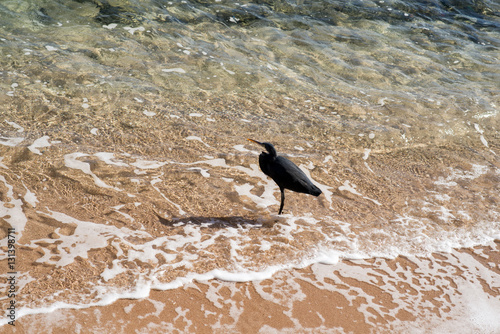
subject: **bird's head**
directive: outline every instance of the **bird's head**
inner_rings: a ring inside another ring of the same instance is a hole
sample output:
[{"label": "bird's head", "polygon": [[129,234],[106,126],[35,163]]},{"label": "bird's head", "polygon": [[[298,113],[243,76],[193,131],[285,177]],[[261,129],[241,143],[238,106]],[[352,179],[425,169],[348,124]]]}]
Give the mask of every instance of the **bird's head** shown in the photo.
[{"label": "bird's head", "polygon": [[274,147],[271,143],[265,142],[259,142],[252,139],[248,139],[248,140],[258,144],[264,147],[267,152],[272,156],[277,156],[277,153]]}]

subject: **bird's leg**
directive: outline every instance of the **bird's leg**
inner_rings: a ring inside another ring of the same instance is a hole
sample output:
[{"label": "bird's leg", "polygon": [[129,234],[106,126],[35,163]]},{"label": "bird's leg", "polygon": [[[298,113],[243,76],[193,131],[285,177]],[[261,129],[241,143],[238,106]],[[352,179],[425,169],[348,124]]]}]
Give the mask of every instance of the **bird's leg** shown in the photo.
[{"label": "bird's leg", "polygon": [[281,202],[279,211],[278,215],[281,215],[282,213],[282,209],[283,211],[285,197],[284,192],[285,189],[284,188],[280,188],[281,194]]}]

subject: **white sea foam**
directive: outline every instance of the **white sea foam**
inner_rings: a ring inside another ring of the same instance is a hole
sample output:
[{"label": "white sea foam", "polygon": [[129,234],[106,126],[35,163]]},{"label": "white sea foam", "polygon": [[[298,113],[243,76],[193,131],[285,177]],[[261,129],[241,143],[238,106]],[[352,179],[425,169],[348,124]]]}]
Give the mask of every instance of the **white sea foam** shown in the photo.
[{"label": "white sea foam", "polygon": [[180,215],[183,216],[187,213],[181,208],[181,207],[179,204],[175,203],[171,200],[165,196],[165,195],[159,188],[154,185],[161,182],[163,182],[162,181],[160,177],[162,176],[160,175],[151,180],[151,184],[154,189],[169,203],[173,205],[177,208]]},{"label": "white sea foam", "polygon": [[145,110],[144,109],[143,114],[149,117],[152,117],[156,115],[156,113],[154,112],[149,111]]},{"label": "white sea foam", "polygon": [[[108,247],[116,249],[115,258],[101,274],[102,281],[95,288],[97,295],[94,302],[84,305],[54,304],[49,307],[35,310],[21,309],[19,315],[49,311],[59,308],[78,308],[96,305],[106,305],[120,298],[146,298],[151,289],[170,289],[179,287],[195,280],[217,279],[236,282],[269,278],[280,270],[303,267],[315,263],[338,264],[341,259],[361,259],[377,257],[393,258],[399,255],[430,255],[433,251],[448,252],[457,247],[468,247],[486,243],[500,236],[497,222],[486,222],[478,225],[476,230],[463,233],[445,229],[437,236],[428,232],[427,226],[433,226],[432,222],[410,216],[397,217],[382,229],[378,227],[361,231],[345,222],[307,214],[298,217],[291,214],[281,215],[279,223],[271,227],[280,238],[279,247],[286,247],[303,234],[316,233],[322,236],[308,251],[293,258],[263,267],[255,265],[256,261],[240,251],[255,240],[252,229],[262,227],[260,223],[245,225],[230,225],[220,229],[215,229],[212,234],[203,233],[212,223],[220,223],[215,219],[198,224],[182,221],[175,226],[183,231],[177,235],[154,238],[144,230],[134,230],[80,220],[58,212],[39,208],[38,214],[55,220],[70,228],[72,232],[68,235],[59,228],[54,231],[60,238],[32,240],[26,247],[36,249],[43,254],[36,262],[63,267],[75,261],[75,257],[88,258],[89,252]],[[224,159],[205,156],[206,160],[189,163],[148,161],[137,160],[129,165],[108,152],[100,152],[93,155],[110,166],[124,168],[131,165],[138,168],[156,169],[172,163],[199,172],[206,177],[213,177],[220,174],[210,171],[222,168],[240,172],[253,179],[246,183],[237,178],[220,178],[242,198],[242,203],[250,203],[261,210],[279,204],[275,196],[279,191],[275,183],[261,172],[257,164],[247,166],[233,165]],[[228,240],[229,266],[205,272],[194,273],[195,265],[221,240]],[[413,205],[446,223],[467,213],[453,212],[447,208],[447,198],[435,193],[429,193],[429,201]],[[16,224],[22,232],[27,220],[22,210],[23,201],[13,199],[12,188],[7,185],[5,178],[0,178],[7,186],[7,196],[11,198],[9,207],[0,207],[0,216],[11,224],[17,219],[22,219]],[[158,199],[176,208],[180,216],[185,217],[184,203],[172,201],[176,198],[161,188],[163,180],[161,174],[153,177],[149,182],[159,195]],[[89,163],[79,160],[89,155],[77,152],[64,157],[67,166],[92,176]],[[482,165],[473,165],[470,172],[450,170],[450,180],[475,179],[490,170]],[[126,290],[113,287],[112,280],[124,273],[137,277],[137,285]],[[264,238],[254,245],[264,257],[273,250],[278,243],[272,238]],[[160,278],[165,272],[177,268],[184,268],[187,274],[167,283],[162,282]],[[376,200],[364,196],[351,182],[347,180],[338,188],[380,205]],[[128,222],[141,223],[124,210],[124,204],[110,208]],[[332,187],[313,181],[323,191],[325,199],[331,205],[333,200]],[[151,269],[145,272],[136,271],[128,264],[135,261],[148,263]],[[40,207],[34,194],[26,188],[25,202]],[[314,164],[310,163],[300,167],[309,176]],[[484,325],[492,317],[486,314],[476,320]],[[323,228],[325,221],[335,229]],[[256,188],[264,189],[263,193],[255,193]],[[369,312],[366,307],[361,312]],[[165,262],[160,265],[159,258]],[[367,299],[369,305],[373,299]]]},{"label": "white sea foam", "polygon": [[[326,292],[331,292],[343,298],[361,314],[367,323],[385,329],[384,324],[378,323],[375,316],[384,315],[396,319],[390,323],[391,331],[410,333],[419,333],[426,331],[452,332],[458,328],[464,328],[467,332],[494,333],[500,329],[500,321],[497,316],[500,311],[500,300],[492,298],[484,289],[483,285],[492,288],[496,286],[498,277],[493,275],[489,280],[483,271],[484,266],[471,255],[466,253],[455,253],[451,255],[442,254],[443,260],[434,262],[416,257],[407,258],[419,269],[417,275],[411,272],[412,266],[389,267],[385,261],[377,260],[373,263],[362,260],[354,261],[360,265],[354,266],[347,263],[339,263],[334,267],[318,264],[312,264],[310,272],[291,271],[277,273],[288,268],[280,267],[271,267],[259,272],[241,272],[236,274],[222,270],[215,270],[202,274],[197,274],[166,284],[149,283],[140,278],[134,290],[121,293],[114,292],[102,293],[103,299],[86,306],[107,305],[120,298],[146,298],[152,289],[174,289],[181,286],[196,287],[189,283],[195,280],[203,282],[216,278],[221,281],[215,284],[207,283],[205,296],[217,309],[227,305],[222,290],[229,291],[231,296],[239,290],[232,282],[255,281],[252,286],[262,299],[285,308],[284,313],[288,315],[294,324],[289,331],[293,332],[302,328],[300,322],[293,316],[297,302],[303,301],[307,295],[302,289],[303,283],[310,284]],[[82,308],[86,305],[72,305],[65,303],[57,303],[49,307],[34,310],[20,309],[20,316],[37,313],[48,313],[60,308]],[[376,286],[391,297],[391,305],[379,300],[362,287],[367,286]],[[398,320],[397,313],[415,308],[419,309],[418,316],[413,322]],[[229,315],[236,321],[244,310],[240,307],[231,308]],[[437,307],[446,308],[447,321],[443,322],[441,314],[434,314]],[[165,307],[155,300],[153,313],[160,314]],[[446,273],[451,268],[460,269],[461,273],[450,278]],[[185,316],[184,310],[178,306],[175,310],[180,317]],[[278,276],[276,280],[263,281],[274,275]],[[432,301],[428,299],[427,293],[433,293]],[[126,307],[124,313],[129,313],[132,307]],[[487,281],[478,281],[485,277]]]},{"label": "white sea foam", "polygon": [[364,164],[367,169],[374,174],[376,173],[370,168],[370,167],[366,161],[364,161]]},{"label": "white sea foam", "polygon": [[121,167],[126,167],[129,165],[114,157],[114,153],[106,152],[99,152],[94,154],[92,154],[107,164],[110,165]]},{"label": "white sea foam", "polygon": [[234,149],[240,152],[248,152],[250,151],[243,146],[245,145],[237,145],[233,146]]},{"label": "white sea foam", "polygon": [[142,32],[145,31],[145,28],[141,26],[133,28],[131,27],[124,27],[122,28],[126,30],[132,35],[134,35],[136,31]]},{"label": "white sea foam", "polygon": [[[21,199],[15,199],[13,188],[13,186],[8,183],[4,176],[0,175],[0,180],[4,185],[7,190],[4,194],[5,202],[0,201],[0,218],[5,220],[12,227],[16,229],[17,236],[16,237],[18,241],[21,237],[23,232],[26,224],[28,220],[25,214],[24,214],[22,206],[23,204]],[[7,246],[7,238],[0,239],[0,246]],[[3,260],[7,258],[7,252],[0,252],[0,260]]]},{"label": "white sea foam", "polygon": [[[500,301],[494,299],[481,288],[483,284],[492,287],[497,284],[492,281],[482,283],[477,281],[478,277],[489,277],[480,272],[483,266],[470,255],[466,253],[456,253],[452,256],[442,254],[447,260],[432,263],[428,260],[415,257],[408,258],[419,268],[419,277],[414,274],[406,267],[389,268],[385,261],[378,261],[374,264],[370,264],[362,260],[355,262],[365,267],[345,265],[336,266],[336,270],[339,274],[333,274],[328,266],[315,265],[311,266],[315,279],[300,275],[301,279],[314,284],[320,282],[322,289],[340,294],[352,303],[359,298],[363,298],[366,302],[359,304],[358,309],[365,317],[365,321],[372,324],[373,314],[388,315],[398,320],[397,313],[401,310],[409,310],[416,306],[423,314],[413,322],[408,322],[397,320],[391,323],[391,331],[410,333],[421,333],[429,330],[441,332],[452,332],[461,327],[468,332],[492,333],[500,329],[500,319],[496,316],[500,311]],[[360,287],[358,282],[376,286],[391,295],[394,306],[388,309],[384,303],[377,302],[372,295]],[[441,316],[433,313],[433,304],[426,304],[425,293],[432,292],[433,289],[439,289],[434,300],[443,308],[453,306],[447,314],[448,321],[443,322]],[[450,267],[463,269],[462,275],[454,275],[452,279],[442,273],[448,271]],[[343,278],[354,280],[356,284],[345,289],[345,282]],[[404,293],[401,289],[404,283],[409,293]],[[428,285],[428,279],[433,281],[432,287],[425,289]],[[279,291],[281,287],[276,286],[273,292]],[[258,290],[260,294],[266,292]],[[297,297],[291,295],[292,300]]]},{"label": "white sea foam", "polygon": [[24,141],[24,138],[20,137],[6,137],[0,136],[0,145],[8,146],[13,147],[17,146],[19,144],[23,141]]},{"label": "white sea foam", "polygon": [[[185,138],[186,140],[193,141],[198,141],[205,145],[206,147],[210,147],[210,145],[206,144],[200,137],[194,136],[189,136]],[[197,115],[196,117],[198,117]]]},{"label": "white sea foam", "polygon": [[450,167],[448,169],[450,173],[446,178],[440,176],[437,181],[433,182],[438,185],[449,187],[457,186],[458,184],[454,181],[461,180],[472,180],[477,178],[488,172],[489,168],[488,166],[480,165],[476,164],[472,164],[472,170],[468,171],[457,170]]},{"label": "white sea foam", "polygon": [[137,159],[136,161],[130,164],[131,165],[140,169],[156,169],[166,165],[169,162],[152,161]]},{"label": "white sea foam", "polygon": [[489,145],[487,141],[483,135],[480,135],[480,139],[484,146],[489,147]]},{"label": "white sea foam", "polygon": [[231,168],[231,166],[227,165],[225,159],[221,158],[216,158],[218,159],[212,159],[200,161],[198,161],[191,164],[206,164],[210,165],[214,167],[220,167]]},{"label": "white sea foam", "polygon": [[15,122],[7,121],[8,120],[4,121],[13,127],[17,129],[17,132],[24,132],[24,128],[16,123]]},{"label": "white sea foam", "polygon": [[329,155],[325,157],[323,163],[329,163],[327,162],[332,161],[334,164],[335,162],[335,161],[333,157],[334,156]]},{"label": "white sea foam", "polygon": [[367,160],[369,157],[371,150],[372,149],[364,149],[364,151],[363,160]]},{"label": "white sea foam", "polygon": [[176,72],[174,73],[179,73],[183,74],[187,72],[184,69],[180,68],[171,68],[169,69],[162,69],[163,72],[167,73]]},{"label": "white sea foam", "polygon": [[133,223],[134,221],[135,223],[135,219],[130,215],[119,210],[125,205],[117,205],[119,206],[112,207],[115,211],[116,212],[121,215],[128,220]]},{"label": "white sea foam", "polygon": [[211,176],[210,175],[208,172],[208,169],[205,169],[197,167],[190,167],[192,168],[188,168],[188,170],[192,170],[199,171],[202,176],[207,178]]},{"label": "white sea foam", "polygon": [[2,161],[4,158],[5,157],[0,157],[0,168],[8,169],[8,168],[4,163],[3,165]]},{"label": "white sea foam", "polygon": [[32,145],[28,146],[28,149],[32,152],[36,154],[40,155],[42,154],[38,148],[49,147],[51,146],[51,143],[49,141],[49,136],[44,136],[35,140]]},{"label": "white sea foam", "polygon": [[235,191],[237,192],[239,196],[244,196],[248,198],[256,204],[258,208],[266,208],[272,205],[280,204],[274,197],[274,190],[278,188],[270,181],[265,188],[264,193],[260,196],[255,195],[250,192],[255,187],[247,183],[240,185],[235,184],[234,187]]},{"label": "white sea foam", "polygon": [[[324,245],[320,245],[312,256],[299,260],[268,266],[262,269],[253,269],[247,267],[247,261],[238,251],[252,239],[251,230],[260,226],[230,227],[214,231],[210,236],[201,233],[211,222],[204,223],[200,225],[182,224],[183,234],[154,238],[145,231],[138,231],[79,220],[62,213],[49,210],[38,212],[75,229],[70,235],[61,234],[59,239],[46,239],[32,240],[28,247],[36,248],[40,251],[40,244],[47,243],[57,248],[56,257],[51,247],[43,248],[43,256],[36,262],[61,266],[72,263],[77,257],[87,258],[90,251],[112,245],[117,252],[110,266],[101,275],[104,283],[96,287],[98,294],[95,302],[84,305],[72,305],[58,302],[47,307],[33,310],[27,309],[19,310],[18,317],[28,314],[50,312],[59,308],[79,308],[97,305],[107,305],[121,298],[146,298],[152,289],[175,289],[194,280],[201,281],[216,279],[233,282],[258,281],[272,277],[276,272],[292,268],[303,268],[314,263],[337,264],[342,259],[363,259],[375,256],[394,257],[406,252],[388,247],[378,250],[374,248],[371,252],[361,247],[359,241],[367,237],[363,234],[357,235],[352,233],[348,224],[338,221],[337,225],[345,231],[344,235],[332,235]],[[204,252],[216,243],[222,237],[231,241],[229,250],[234,266],[234,270],[217,269],[202,273],[189,273],[168,283],[163,283],[155,279],[165,270],[181,267],[190,270]],[[130,272],[127,263],[137,261],[153,264],[154,271],[145,276],[140,276],[133,290],[120,291],[105,284],[122,273]],[[293,240],[295,236],[312,230],[320,220],[310,217],[296,217],[284,214],[285,222],[276,226],[282,238]],[[364,269],[356,273],[358,279],[373,283],[377,283]],[[480,316],[476,313],[477,321],[485,326],[493,313],[491,312]],[[335,249],[328,246],[329,242],[341,242],[350,245],[347,249]],[[260,252],[270,251],[274,243],[264,240],[260,244]],[[390,233],[386,236],[395,245],[405,237]],[[429,253],[438,250],[442,250],[443,240],[435,240],[433,248],[428,249]],[[458,235],[453,247],[471,245]],[[367,307],[374,301],[369,296],[366,306],[361,306],[361,312],[368,312]],[[409,223],[401,218],[400,223],[406,223],[410,226],[419,225],[416,221]],[[166,263],[158,267],[158,258],[160,254]],[[117,206],[112,209],[118,212],[124,206]],[[480,241],[485,243],[494,239],[490,237]],[[137,241],[128,241],[132,235]],[[155,183],[162,182],[159,176]],[[443,241],[452,239],[446,236]],[[412,233],[415,240],[418,235]],[[486,283],[495,284],[493,280]],[[54,232],[59,233],[60,227]],[[365,295],[360,289],[359,294]],[[423,230],[426,224],[421,224]]]},{"label": "white sea foam", "polygon": [[79,158],[88,156],[89,155],[79,152],[75,152],[77,153],[72,153],[64,155],[65,167],[81,170],[84,173],[91,176],[93,178],[94,182],[98,187],[107,188],[113,189],[118,191],[122,191],[121,189],[111,186],[107,184],[91,171],[90,164],[77,159]]},{"label": "white sea foam", "polygon": [[[29,246],[37,248],[37,243],[42,242],[55,245],[59,252],[58,256],[54,256],[53,252],[47,248],[43,248],[44,255],[34,262],[54,265],[59,267],[68,265],[74,261],[76,257],[87,258],[90,250],[103,248],[107,246],[109,240],[118,239],[122,242],[126,243],[125,238],[130,236],[143,237],[150,237],[146,232],[134,231],[127,228],[123,228],[119,229],[114,226],[93,223],[86,221],[82,221],[75,218],[59,212],[48,210],[48,213],[38,211],[39,214],[48,216],[66,225],[74,227],[74,232],[69,235],[62,235],[57,239],[42,239],[31,241]],[[59,234],[60,228],[56,228],[55,233]]]},{"label": "white sea foam", "polygon": [[356,190],[356,185],[350,183],[350,181],[346,180],[342,185],[338,187],[338,190],[343,191],[347,191],[355,195],[359,196],[363,198],[371,201],[376,204],[380,206],[382,204],[381,203],[371,198],[364,196]]},{"label": "white sea foam", "polygon": [[103,25],[104,28],[111,30],[117,27],[119,25],[115,23],[112,23],[108,25]]},{"label": "white sea foam", "polygon": [[25,201],[33,207],[36,207],[36,203],[38,203],[39,202],[35,194],[36,193],[31,192],[25,185],[26,193],[24,196]]}]

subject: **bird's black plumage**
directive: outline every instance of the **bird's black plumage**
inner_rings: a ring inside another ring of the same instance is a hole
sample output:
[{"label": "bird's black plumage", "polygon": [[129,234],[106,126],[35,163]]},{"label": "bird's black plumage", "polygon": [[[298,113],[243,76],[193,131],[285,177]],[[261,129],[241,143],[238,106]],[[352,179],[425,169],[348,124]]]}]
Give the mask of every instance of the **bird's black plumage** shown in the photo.
[{"label": "bird's black plumage", "polygon": [[267,152],[262,152],[259,156],[259,164],[262,171],[276,182],[280,189],[281,193],[281,203],[278,215],[281,214],[284,206],[284,190],[288,189],[296,192],[310,194],[318,197],[322,192],[319,188],[314,185],[301,169],[292,162],[286,158],[278,155],[273,145],[264,141],[263,143],[250,139],[249,140],[263,146]]}]

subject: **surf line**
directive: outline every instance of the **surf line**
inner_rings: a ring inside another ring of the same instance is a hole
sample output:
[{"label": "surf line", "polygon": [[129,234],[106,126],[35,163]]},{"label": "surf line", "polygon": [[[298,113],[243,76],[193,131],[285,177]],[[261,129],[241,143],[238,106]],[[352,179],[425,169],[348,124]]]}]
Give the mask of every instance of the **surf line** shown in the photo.
[{"label": "surf line", "polygon": [[8,228],[8,246],[7,255],[8,259],[7,263],[8,267],[7,278],[7,296],[10,300],[8,304],[7,311],[7,317],[11,320],[7,323],[10,325],[15,326],[16,316],[16,287],[17,283],[16,260],[16,233],[15,228]]}]

